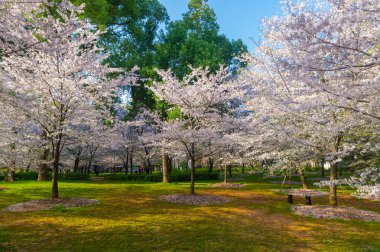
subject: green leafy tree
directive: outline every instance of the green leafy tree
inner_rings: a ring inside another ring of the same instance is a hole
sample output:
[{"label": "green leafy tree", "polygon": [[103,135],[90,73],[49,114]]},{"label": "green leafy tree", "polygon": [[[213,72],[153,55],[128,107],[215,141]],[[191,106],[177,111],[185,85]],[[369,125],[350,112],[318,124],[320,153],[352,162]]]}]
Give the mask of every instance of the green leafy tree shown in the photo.
[{"label": "green leafy tree", "polygon": [[227,66],[235,66],[239,63],[233,58],[247,51],[247,48],[241,40],[230,40],[224,35],[219,34],[219,27],[215,13],[212,8],[208,5],[207,0],[190,0],[188,4],[188,11],[183,14],[183,18],[178,21],[170,22],[167,28],[167,32],[160,35],[160,42],[157,46],[157,63],[160,68],[167,69],[172,69],[174,74],[180,79],[190,72],[189,65],[196,67],[203,67],[208,66],[213,73],[219,69],[219,65],[223,64]]},{"label": "green leafy tree", "polygon": [[123,68],[129,70],[136,66],[140,67],[138,73],[141,78],[138,85],[124,91],[129,94],[128,105],[129,114],[126,119],[134,117],[142,106],[150,109],[154,109],[158,106],[153,96],[146,87],[147,82],[155,78],[156,58],[156,46],[159,28],[170,20],[165,7],[157,0],[73,0],[77,4],[86,3],[85,16],[91,19],[93,23],[102,29],[108,31],[101,37],[100,44],[110,56],[106,61],[113,67]]}]

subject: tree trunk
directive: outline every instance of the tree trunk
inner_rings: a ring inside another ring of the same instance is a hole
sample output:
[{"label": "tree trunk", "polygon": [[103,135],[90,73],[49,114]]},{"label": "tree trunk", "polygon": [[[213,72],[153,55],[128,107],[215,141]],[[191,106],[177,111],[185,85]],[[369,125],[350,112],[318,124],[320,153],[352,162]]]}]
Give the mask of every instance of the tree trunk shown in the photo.
[{"label": "tree trunk", "polygon": [[129,159],[130,163],[130,170],[132,174],[133,172],[133,153],[131,149],[130,157],[130,161]]},{"label": "tree trunk", "polygon": [[10,182],[14,182],[15,180],[15,172],[14,167],[9,167],[7,173],[6,177],[6,181]]},{"label": "tree trunk", "polygon": [[88,170],[89,175],[91,173],[91,169],[92,163],[91,158],[88,163],[88,169],[87,167]]},{"label": "tree trunk", "polygon": [[330,205],[338,206],[337,205],[337,190],[336,185],[334,182],[336,179],[336,177],[337,163],[335,163],[331,165],[330,180],[330,186],[329,201]]},{"label": "tree trunk", "polygon": [[304,169],[299,169],[299,174],[303,188],[304,189],[309,189],[307,184],[305,176]]},{"label": "tree trunk", "polygon": [[58,177],[59,165],[61,141],[62,137],[62,133],[61,132],[58,136],[57,141],[55,148],[53,165],[52,174],[52,198],[54,199],[59,198],[58,189]]},{"label": "tree trunk", "polygon": [[228,168],[229,178],[232,178],[232,165],[228,165]]},{"label": "tree trunk", "polygon": [[39,165],[38,177],[38,181],[47,181],[47,171],[48,167],[47,164],[44,163]]},{"label": "tree trunk", "polygon": [[228,183],[228,178],[227,174],[228,170],[228,165],[225,165],[224,168],[224,183]]},{"label": "tree trunk", "polygon": [[245,163],[242,163],[242,174],[246,173],[245,172]]},{"label": "tree trunk", "polygon": [[191,143],[191,156],[190,154],[191,162],[191,181],[190,194],[195,194],[195,150],[194,143]]},{"label": "tree trunk", "polygon": [[[335,181],[337,178],[337,172],[338,164],[339,163],[335,162],[331,165],[330,178],[330,186],[329,201],[330,205],[336,206],[338,205],[337,200],[337,188],[335,182]],[[342,134],[339,134],[336,138],[335,144],[334,147],[334,152],[338,152],[340,145],[341,140],[342,138]]]},{"label": "tree trunk", "polygon": [[163,141],[162,146],[162,165],[163,179],[163,183],[170,183],[170,176],[168,168],[168,157],[166,151],[165,144]]},{"label": "tree trunk", "polygon": [[[15,181],[15,177],[16,159],[16,144],[12,143],[11,145],[10,143],[10,149],[12,154],[11,155],[10,160],[7,171],[6,177],[6,181],[10,182],[14,182]],[[15,131],[14,132],[16,135]]]},{"label": "tree trunk", "polygon": [[144,161],[144,169],[146,174],[149,174],[150,172],[150,162],[148,158],[145,163]]},{"label": "tree trunk", "polygon": [[212,173],[213,169],[213,160],[210,158],[209,157],[208,164],[209,165],[208,169],[209,167],[208,172],[211,173]]},{"label": "tree trunk", "polygon": [[123,162],[124,164],[125,174],[128,174],[128,169],[129,155],[129,151],[127,147],[126,153],[127,151],[126,156],[126,157]]},{"label": "tree trunk", "polygon": [[167,155],[166,159],[168,163],[168,168],[169,174],[170,174],[173,168],[173,158],[172,158],[168,156],[170,155],[166,154]]},{"label": "tree trunk", "polygon": [[321,177],[324,178],[325,177],[325,173],[324,166],[325,160],[323,157],[321,160],[321,168],[320,166]]},{"label": "tree trunk", "polygon": [[[79,157],[76,157],[74,163],[74,172],[78,172],[79,168],[79,165],[80,161]],[[83,171],[82,172],[83,174]]]}]

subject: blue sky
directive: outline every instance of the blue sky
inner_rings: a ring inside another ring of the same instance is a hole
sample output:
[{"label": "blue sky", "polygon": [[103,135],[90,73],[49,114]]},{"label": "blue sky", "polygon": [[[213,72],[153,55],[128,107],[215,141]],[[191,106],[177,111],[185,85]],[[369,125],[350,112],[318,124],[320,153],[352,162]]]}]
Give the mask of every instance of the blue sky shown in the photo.
[{"label": "blue sky", "polygon": [[[209,4],[214,10],[217,16],[221,33],[225,34],[228,38],[235,39],[242,39],[248,46],[250,51],[253,51],[255,47],[250,38],[257,40],[260,40],[260,23],[263,18],[281,14],[281,8],[278,0],[209,0]],[[172,21],[181,18],[182,13],[186,12],[188,0],[159,0],[166,8]]]}]

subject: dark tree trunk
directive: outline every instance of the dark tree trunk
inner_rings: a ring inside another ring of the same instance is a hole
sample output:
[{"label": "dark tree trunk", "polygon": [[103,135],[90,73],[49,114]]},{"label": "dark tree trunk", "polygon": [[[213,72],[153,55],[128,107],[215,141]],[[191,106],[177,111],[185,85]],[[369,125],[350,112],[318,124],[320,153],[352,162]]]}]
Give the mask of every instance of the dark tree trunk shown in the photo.
[{"label": "dark tree trunk", "polygon": [[127,162],[123,162],[124,172],[126,174],[128,174],[128,159]]},{"label": "dark tree trunk", "polygon": [[[78,172],[79,168],[79,165],[80,161],[79,157],[76,157],[74,163],[74,172]],[[82,169],[84,168],[81,168],[83,174],[83,170]]]},{"label": "dark tree trunk", "polygon": [[129,159],[130,163],[130,170],[132,174],[133,172],[133,153],[131,149],[130,157],[130,161]]},{"label": "dark tree trunk", "polygon": [[195,148],[194,143],[191,143],[191,156],[190,154],[191,162],[191,181],[190,194],[195,194]]},{"label": "dark tree trunk", "polygon": [[163,142],[162,147],[162,165],[163,179],[163,183],[170,183],[170,175],[168,165],[168,156],[166,152],[165,145]]},{"label": "dark tree trunk", "polygon": [[232,165],[228,165],[228,168],[229,178],[232,178]]},{"label": "dark tree trunk", "polygon": [[245,172],[245,163],[242,163],[242,174],[246,173]]},{"label": "dark tree trunk", "polygon": [[146,161],[145,163],[144,161],[144,169],[147,175],[148,174],[150,173],[151,164],[150,163],[149,157]]},{"label": "dark tree trunk", "polygon": [[62,133],[60,133],[57,138],[57,140],[55,148],[53,165],[52,174],[52,199],[59,198],[58,187],[58,176],[59,168],[60,150],[62,137]]},{"label": "dark tree trunk", "polygon": [[149,175],[150,174],[152,173],[152,167],[150,159],[148,157],[147,163],[147,167]]},{"label": "dark tree trunk", "polygon": [[87,170],[88,168],[88,173],[90,174],[91,173],[91,169],[92,163],[91,158],[88,163]]},{"label": "dark tree trunk", "polygon": [[167,154],[166,153],[167,157],[168,167],[169,174],[170,174],[173,168],[173,158],[172,158]]},{"label": "dark tree trunk", "polygon": [[210,158],[209,157],[208,164],[208,172],[211,173],[212,173],[214,164],[212,159]]},{"label": "dark tree trunk", "polygon": [[225,165],[224,168],[224,183],[228,183],[228,178],[227,174],[228,170],[228,165]]},{"label": "dark tree trunk", "polygon": [[129,152],[127,148],[127,153],[125,163],[124,161],[125,174],[128,174],[128,168],[129,156]]}]

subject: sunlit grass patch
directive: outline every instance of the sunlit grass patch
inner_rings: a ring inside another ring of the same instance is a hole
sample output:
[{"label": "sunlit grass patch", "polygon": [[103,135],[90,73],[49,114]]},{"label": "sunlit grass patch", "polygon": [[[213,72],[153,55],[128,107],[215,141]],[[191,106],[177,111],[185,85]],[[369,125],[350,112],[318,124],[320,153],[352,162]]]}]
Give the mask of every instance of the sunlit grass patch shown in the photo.
[{"label": "sunlit grass patch", "polygon": [[[378,237],[380,230],[380,224],[357,221],[321,220],[294,215],[284,195],[272,190],[281,188],[255,176],[248,176],[241,182],[247,186],[238,189],[230,188],[209,188],[210,180],[195,184],[197,193],[225,197],[231,200],[227,203],[207,206],[191,206],[164,202],[158,198],[163,195],[189,193],[189,183],[176,183],[170,184],[139,182],[63,182],[59,184],[62,197],[82,197],[96,199],[102,202],[97,205],[75,208],[56,207],[49,211],[42,211],[22,213],[13,213],[0,211],[0,251],[6,248],[17,250],[32,251],[206,251],[366,251],[380,249],[380,241]],[[0,183],[0,186],[5,186],[10,189],[0,193],[0,209],[19,202],[50,197],[50,182],[17,182],[9,184]],[[340,204],[379,212],[380,207],[379,203],[352,198],[345,190],[340,190]],[[328,199],[316,198],[313,204],[327,205]],[[299,198],[296,205],[304,205],[304,198]]]}]

